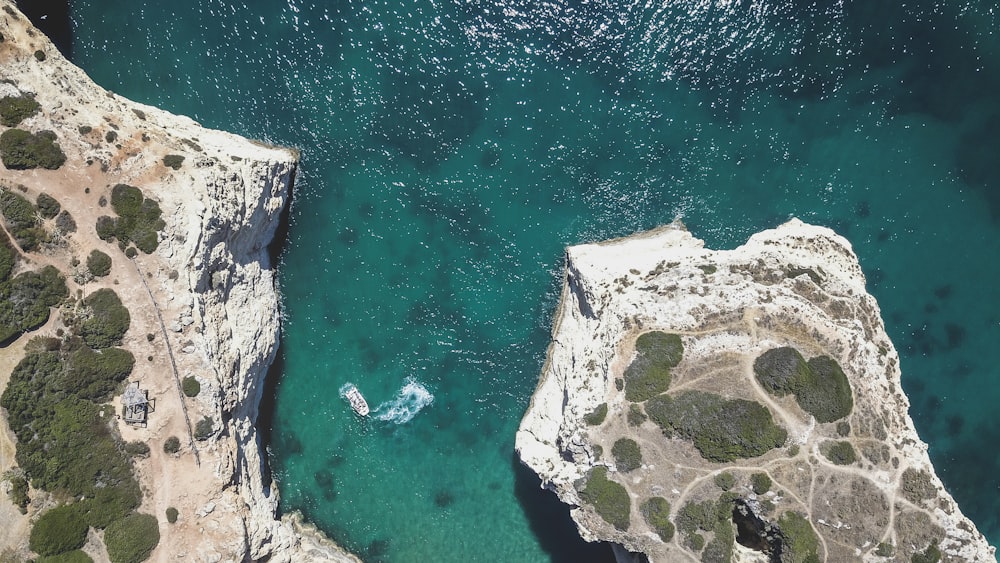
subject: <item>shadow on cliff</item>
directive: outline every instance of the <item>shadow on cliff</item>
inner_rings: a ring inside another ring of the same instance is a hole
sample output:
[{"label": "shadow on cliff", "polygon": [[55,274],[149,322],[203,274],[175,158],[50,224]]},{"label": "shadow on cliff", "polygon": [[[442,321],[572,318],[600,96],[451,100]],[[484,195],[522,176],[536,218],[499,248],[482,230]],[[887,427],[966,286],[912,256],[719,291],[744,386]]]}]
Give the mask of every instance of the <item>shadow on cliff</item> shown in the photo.
[{"label": "shadow on cliff", "polygon": [[[272,478],[269,455],[269,448],[272,442],[272,429],[274,418],[278,383],[285,370],[284,341],[280,337],[274,360],[268,370],[263,383],[263,389],[258,408],[258,415],[256,423],[261,449],[266,454],[262,456],[263,483],[270,483]],[[290,221],[290,214],[294,196],[297,171],[297,166],[291,173],[289,180],[289,194],[284,207],[281,211],[273,239],[267,248],[267,252],[271,267],[276,269],[287,246]],[[279,308],[283,306],[280,300]]]},{"label": "shadow on cliff", "polygon": [[69,0],[17,0],[16,5],[28,18],[32,24],[44,33],[67,59],[72,60],[72,48],[73,40]]},{"label": "shadow on cliff", "polygon": [[532,531],[538,539],[543,550],[549,554],[551,563],[615,563],[616,559],[609,544],[604,542],[596,543],[588,543],[581,538],[573,521],[570,516],[568,507],[559,500],[555,493],[541,488],[541,481],[532,471],[519,462],[515,453],[511,459],[515,475],[514,493],[528,520]]}]

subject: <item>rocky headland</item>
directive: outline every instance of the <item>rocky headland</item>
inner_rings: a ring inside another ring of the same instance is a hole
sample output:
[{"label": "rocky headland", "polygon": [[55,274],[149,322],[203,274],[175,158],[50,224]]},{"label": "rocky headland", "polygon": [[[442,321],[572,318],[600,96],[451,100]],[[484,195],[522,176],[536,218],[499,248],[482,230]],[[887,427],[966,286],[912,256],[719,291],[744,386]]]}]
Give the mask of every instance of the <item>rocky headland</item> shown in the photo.
[{"label": "rocky headland", "polygon": [[622,561],[644,554],[650,561],[995,561],[995,551],[942,486],[908,414],[909,403],[901,388],[899,358],[884,329],[877,303],[866,291],[864,275],[849,242],[828,229],[793,221],[757,234],[736,250],[711,251],[678,223],[627,238],[568,248],[562,295],[543,372],[515,440],[518,455],[566,505],[585,539],[613,542]]},{"label": "rocky headland", "polygon": [[[149,445],[131,460],[143,496],[137,511],[157,518],[160,540],[150,560],[238,561],[243,560],[299,561],[318,560],[357,561],[291,515],[277,520],[278,490],[267,476],[256,423],[266,372],[276,354],[279,334],[279,301],[268,250],[290,196],[298,153],[202,127],[193,120],[130,101],[97,86],[81,70],[70,64],[9,0],[0,0],[0,99],[20,113],[0,128],[3,134],[17,128],[28,141],[50,139],[63,155],[63,162],[15,162],[11,146],[5,144],[5,165],[0,168],[2,189],[39,206],[54,199],[64,213],[30,227],[41,242],[31,251],[18,247],[10,216],[4,225],[18,260],[12,275],[51,264],[64,276],[70,300],[54,309],[46,321],[0,348],[0,392],[33,339],[46,336],[55,348],[70,341],[85,298],[104,288],[115,291],[132,317],[119,346],[136,358],[128,379],[147,391],[153,403],[145,426],[111,422],[122,443]],[[50,507],[67,501],[58,494],[31,487],[25,515],[5,500],[0,501],[0,552],[15,559],[29,557],[28,530]],[[160,229],[133,233],[135,245],[101,231],[101,217],[124,215],[115,200],[119,184],[138,188],[142,211],[158,206]],[[0,433],[0,471],[10,476],[18,440],[5,422]],[[100,276],[87,272],[84,263],[95,248],[111,258],[109,271]],[[91,527],[84,551],[95,560],[107,560],[101,532]],[[114,412],[121,412],[121,387],[113,397]],[[166,443],[170,437],[180,442],[177,448]]]}]

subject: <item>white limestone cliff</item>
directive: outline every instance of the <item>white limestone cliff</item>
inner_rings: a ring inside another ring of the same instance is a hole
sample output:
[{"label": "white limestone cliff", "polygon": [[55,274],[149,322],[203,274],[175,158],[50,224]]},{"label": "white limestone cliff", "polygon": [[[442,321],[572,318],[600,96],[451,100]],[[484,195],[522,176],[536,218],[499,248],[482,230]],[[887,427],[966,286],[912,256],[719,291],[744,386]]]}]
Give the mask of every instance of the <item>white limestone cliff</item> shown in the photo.
[{"label": "white limestone cliff", "polygon": [[[358,561],[291,514],[277,520],[278,489],[265,479],[266,465],[256,424],[266,374],[277,350],[280,324],[275,272],[267,252],[289,198],[298,159],[297,151],[267,145],[204,127],[190,119],[122,98],[101,88],[59,54],[49,41],[7,0],[0,0],[0,80],[0,95],[31,95],[41,104],[42,112],[23,121],[21,128],[53,131],[68,160],[59,170],[4,171],[4,183],[21,187],[30,196],[43,192],[55,196],[73,216],[79,228],[54,255],[53,261],[101,248],[114,255],[113,286],[133,315],[125,345],[139,360],[132,376],[157,400],[147,428],[121,427],[124,439],[147,441],[152,451],[149,459],[137,461],[137,473],[145,494],[141,510],[161,517],[167,507],[176,507],[182,515],[176,524],[161,526],[161,541],[151,560],[165,561],[188,555],[198,560]],[[128,260],[116,247],[99,240],[93,227],[98,216],[112,214],[105,206],[112,187],[120,182],[134,185],[160,204],[165,222],[157,252]],[[191,441],[191,429],[203,416],[214,420],[215,431],[208,441]],[[179,379],[196,376],[203,390],[194,400],[182,397]],[[171,456],[163,453],[162,442],[170,435],[181,437],[181,453]],[[185,157],[176,170],[164,164],[166,154]],[[78,290],[89,294],[98,282],[86,282]]]},{"label": "white limestone cliff", "polygon": [[[819,534],[821,561],[890,561],[874,553],[879,543],[893,544],[900,561],[938,539],[945,561],[995,561],[995,551],[964,515],[938,479],[908,413],[909,404],[900,386],[899,359],[884,329],[876,301],[866,292],[864,275],[848,241],[827,229],[793,221],[755,235],[735,250],[708,250],[679,223],[622,239],[570,247],[566,253],[566,276],[544,368],[515,440],[518,455],[570,509],[584,539],[610,541],[656,561],[699,560],[678,533],[671,541],[661,541],[639,513],[638,504],[653,495],[669,500],[672,520],[683,504],[720,494],[712,479],[725,469],[745,481],[752,471],[765,471],[774,478],[776,492],[765,498],[780,509],[804,513]],[[652,421],[637,425],[627,420],[631,406],[621,389],[623,372],[632,360],[637,336],[652,329],[681,335],[685,355],[674,371],[671,387],[712,391],[727,397],[760,401],[789,433],[785,446],[754,458],[725,463],[710,463],[686,440],[665,437]],[[753,359],[767,349],[792,345],[806,355],[829,354],[841,365],[853,389],[854,403],[848,439],[865,455],[849,468],[831,464],[821,453],[826,444],[843,436],[834,424],[819,424],[789,398],[768,397],[753,380]],[[616,529],[580,497],[580,486],[596,466],[608,466],[610,479],[626,487],[631,501],[628,530]],[[630,472],[619,471],[608,453],[616,437],[633,437],[642,446],[643,466]],[[735,545],[734,558],[741,561],[766,560],[760,552]],[[929,474],[929,484],[922,498],[912,491],[908,479]],[[609,407],[605,421],[595,426],[583,420],[603,403]],[[869,504],[858,504],[857,497],[873,498]],[[751,490],[733,489],[755,499]]]}]

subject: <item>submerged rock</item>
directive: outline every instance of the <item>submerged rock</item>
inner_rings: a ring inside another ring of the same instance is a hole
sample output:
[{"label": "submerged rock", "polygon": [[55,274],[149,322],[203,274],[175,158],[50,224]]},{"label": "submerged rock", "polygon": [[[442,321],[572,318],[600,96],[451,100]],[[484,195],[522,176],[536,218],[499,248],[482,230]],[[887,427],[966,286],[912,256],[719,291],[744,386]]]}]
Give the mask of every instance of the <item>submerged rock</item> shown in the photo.
[{"label": "submerged rock", "polygon": [[[584,539],[609,541],[657,562],[693,557],[708,561],[884,561],[887,552],[900,561],[939,547],[944,561],[995,561],[995,551],[942,487],[908,414],[909,402],[901,390],[898,356],[885,331],[877,303],[866,291],[864,275],[848,241],[829,230],[794,221],[758,234],[734,251],[711,251],[678,223],[626,238],[567,249],[566,278],[545,366],[516,438],[517,455],[567,504]],[[626,438],[639,444],[628,453],[627,474],[614,445]],[[664,511],[678,533],[665,535]],[[660,509],[650,515],[651,498]]]}]

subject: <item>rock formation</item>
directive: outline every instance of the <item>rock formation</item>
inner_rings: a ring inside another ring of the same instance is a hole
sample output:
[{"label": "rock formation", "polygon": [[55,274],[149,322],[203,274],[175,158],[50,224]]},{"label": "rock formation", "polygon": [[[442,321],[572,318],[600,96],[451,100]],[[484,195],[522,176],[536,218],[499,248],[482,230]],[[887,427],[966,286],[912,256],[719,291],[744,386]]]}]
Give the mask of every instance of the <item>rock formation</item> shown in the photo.
[{"label": "rock formation", "polygon": [[[0,170],[5,187],[17,187],[32,200],[41,192],[55,197],[72,215],[79,229],[53,244],[39,260],[59,265],[68,275],[71,293],[89,294],[103,282],[73,276],[71,260],[99,247],[113,256],[113,269],[107,280],[131,311],[132,323],[124,344],[139,360],[131,376],[157,400],[147,427],[120,427],[124,439],[148,442],[151,455],[136,462],[136,471],[145,494],[141,511],[161,517],[168,506],[181,514],[176,524],[161,524],[162,538],[152,560],[167,561],[183,554],[201,560],[356,561],[313,530],[306,531],[294,516],[276,520],[278,491],[265,477],[265,465],[255,424],[266,372],[275,355],[279,336],[279,306],[274,273],[266,251],[289,199],[298,153],[204,128],[190,119],[127,100],[97,86],[81,70],[70,64],[9,0],[0,0],[0,96],[29,96],[38,102],[41,110],[19,126],[35,131],[52,131],[67,160],[59,169]],[[99,239],[94,228],[98,216],[111,214],[105,207],[113,185],[123,182],[137,187],[160,204],[165,222],[156,251],[129,259],[116,247]],[[202,391],[194,398],[183,397],[180,379],[191,376],[199,381]],[[197,421],[210,418],[213,428],[205,441],[192,438]],[[179,454],[164,454],[163,443],[171,435],[181,438]],[[23,549],[25,538],[0,536],[10,549]],[[25,336],[3,353],[23,352]],[[11,465],[10,457],[0,457],[0,471]],[[11,528],[25,529],[20,519]]]},{"label": "rock formation", "polygon": [[901,388],[898,356],[884,329],[877,303],[865,290],[865,278],[848,241],[829,230],[793,220],[775,229],[761,232],[733,251],[711,251],[678,223],[628,238],[568,248],[566,255],[566,277],[545,366],[516,438],[518,456],[567,504],[583,538],[617,543],[617,553],[645,553],[651,561],[909,561],[914,554],[949,561],[995,561],[994,550],[943,488],[908,414],[909,403]]}]

